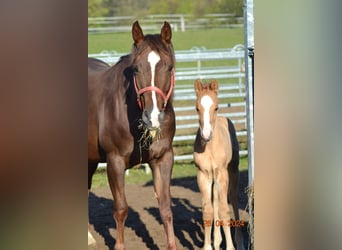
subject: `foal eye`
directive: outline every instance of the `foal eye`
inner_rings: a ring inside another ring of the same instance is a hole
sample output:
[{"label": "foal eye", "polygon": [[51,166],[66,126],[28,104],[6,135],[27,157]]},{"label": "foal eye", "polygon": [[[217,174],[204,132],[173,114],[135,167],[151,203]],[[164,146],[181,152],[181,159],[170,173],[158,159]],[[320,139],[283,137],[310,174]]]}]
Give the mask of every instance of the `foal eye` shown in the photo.
[{"label": "foal eye", "polygon": [[196,109],[197,113],[199,110],[199,108],[197,106]]},{"label": "foal eye", "polygon": [[216,112],[218,109],[218,107],[216,107],[215,110]]}]

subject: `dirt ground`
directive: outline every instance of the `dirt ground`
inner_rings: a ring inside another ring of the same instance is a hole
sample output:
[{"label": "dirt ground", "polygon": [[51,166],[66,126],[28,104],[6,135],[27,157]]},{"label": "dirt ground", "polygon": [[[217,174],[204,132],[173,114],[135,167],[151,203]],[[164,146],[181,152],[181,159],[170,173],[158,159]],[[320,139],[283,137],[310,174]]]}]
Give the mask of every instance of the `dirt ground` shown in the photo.
[{"label": "dirt ground", "polygon": [[[166,249],[166,244],[164,230],[159,215],[159,211],[157,201],[154,197],[154,191],[152,181],[142,185],[130,184],[126,184],[126,194],[129,207],[128,217],[126,221],[125,234],[125,242],[127,250],[159,249]],[[196,177],[187,177],[172,180],[171,192],[172,196],[172,204],[176,242],[178,249],[201,249],[204,240],[201,201],[201,196],[197,184]],[[95,246],[88,247],[88,250],[95,250],[114,249],[116,231],[116,227],[112,216],[113,202],[112,196],[109,188],[105,187],[93,189],[89,197],[89,216],[90,230],[97,242]],[[246,221],[243,231],[245,246],[247,250],[248,242],[247,224],[249,217],[248,212],[245,210],[247,202],[247,195],[244,190],[248,184],[248,171],[240,172],[240,183],[239,208],[240,220]],[[221,245],[222,249],[225,249],[224,241]]]}]

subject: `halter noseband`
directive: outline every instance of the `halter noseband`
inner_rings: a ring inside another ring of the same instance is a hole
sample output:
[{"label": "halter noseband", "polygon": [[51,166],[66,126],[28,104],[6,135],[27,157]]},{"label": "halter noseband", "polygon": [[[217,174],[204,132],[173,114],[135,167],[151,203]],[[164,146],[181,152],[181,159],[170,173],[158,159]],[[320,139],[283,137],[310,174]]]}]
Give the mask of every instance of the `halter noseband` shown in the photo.
[{"label": "halter noseband", "polygon": [[166,96],[160,88],[154,86],[150,86],[143,88],[139,90],[137,84],[136,78],[135,76],[133,77],[134,81],[134,85],[137,95],[137,100],[139,108],[142,109],[141,95],[149,91],[155,91],[162,97],[164,101],[162,110],[165,110],[168,100],[170,97],[172,93],[173,89],[175,85],[175,77],[174,68],[172,68],[171,77],[171,86]]}]

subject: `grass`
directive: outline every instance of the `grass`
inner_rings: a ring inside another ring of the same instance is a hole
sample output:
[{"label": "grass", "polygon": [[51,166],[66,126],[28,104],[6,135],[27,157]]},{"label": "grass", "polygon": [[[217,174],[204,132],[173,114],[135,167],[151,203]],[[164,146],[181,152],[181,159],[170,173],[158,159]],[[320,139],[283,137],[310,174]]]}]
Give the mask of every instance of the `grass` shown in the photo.
[{"label": "grass", "polygon": [[[128,184],[137,184],[142,185],[152,180],[152,173],[146,174],[143,168],[137,169],[130,169],[129,174],[125,178],[125,182]],[[196,176],[197,172],[197,169],[193,163],[184,163],[182,164],[175,164],[173,168],[173,173],[172,178],[174,179],[178,178]],[[105,167],[97,170],[93,177],[92,188],[103,187],[108,187],[108,184],[106,171]],[[240,171],[248,171],[248,157],[240,157],[240,163],[239,167]]]},{"label": "grass", "polygon": [[[208,49],[227,48],[231,48],[237,44],[243,44],[244,38],[243,28],[232,28],[230,29],[217,29],[197,30],[193,30],[182,32],[173,32],[172,36],[172,40],[175,50],[188,50],[194,47],[205,47]],[[109,33],[105,34],[88,34],[88,53],[98,53],[104,50],[114,50],[119,53],[126,53],[130,52],[132,44],[132,38],[131,33]]]},{"label": "grass", "polygon": [[[221,29],[191,30],[183,32],[173,32],[172,39],[175,51],[180,50],[189,50],[194,47],[204,47],[208,49],[231,48],[238,44],[243,44],[244,40],[244,33],[243,28],[229,28],[225,29]],[[88,34],[88,54],[99,53],[103,51],[115,51],[118,53],[130,53],[133,42],[131,32],[124,32],[122,33],[91,34]],[[201,66],[204,67],[227,66],[237,65],[237,60],[214,60],[212,61],[201,61]],[[197,67],[197,62],[183,62],[179,63],[176,63],[176,69],[179,68]],[[177,81],[177,85],[186,84],[192,84],[194,81],[181,81]],[[225,79],[225,83],[236,83],[237,79]]]}]

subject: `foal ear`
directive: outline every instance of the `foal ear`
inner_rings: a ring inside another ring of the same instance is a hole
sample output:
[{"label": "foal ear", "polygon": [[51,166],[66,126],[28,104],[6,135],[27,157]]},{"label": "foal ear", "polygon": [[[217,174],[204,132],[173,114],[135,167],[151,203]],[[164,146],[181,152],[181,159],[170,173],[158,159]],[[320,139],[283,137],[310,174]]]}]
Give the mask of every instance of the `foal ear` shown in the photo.
[{"label": "foal ear", "polygon": [[196,93],[197,96],[198,94],[203,88],[201,81],[198,79],[197,79],[194,84],[194,88]]},{"label": "foal ear", "polygon": [[144,35],[142,30],[140,26],[138,21],[136,21],[133,23],[132,30],[132,35],[135,45],[136,45],[140,44],[143,40],[144,39]]},{"label": "foal ear", "polygon": [[170,24],[169,23],[165,21],[163,26],[161,30],[161,36],[162,40],[166,42],[168,45],[171,41],[172,33]]},{"label": "foal ear", "polygon": [[218,92],[218,82],[214,79],[212,79],[210,85],[210,89],[214,91],[216,95]]}]

